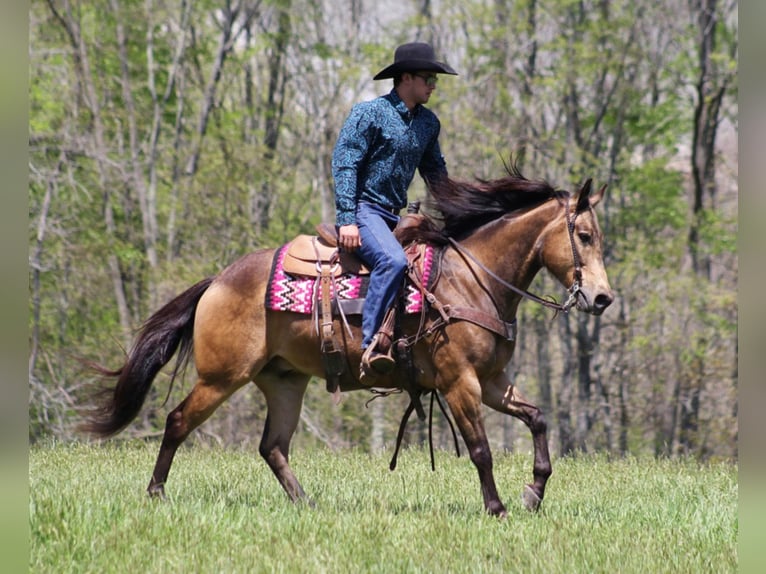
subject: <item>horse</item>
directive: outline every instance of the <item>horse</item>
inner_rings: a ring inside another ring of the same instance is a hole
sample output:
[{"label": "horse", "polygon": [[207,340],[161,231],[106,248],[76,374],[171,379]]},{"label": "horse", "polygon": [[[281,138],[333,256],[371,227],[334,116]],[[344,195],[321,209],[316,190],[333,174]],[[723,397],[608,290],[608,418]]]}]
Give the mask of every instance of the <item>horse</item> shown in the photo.
[{"label": "horse", "polygon": [[[521,393],[504,372],[515,350],[516,312],[525,296],[549,304],[526,291],[536,274],[545,267],[570,293],[567,305],[548,305],[600,315],[614,300],[603,261],[602,248],[603,237],[594,209],[604,195],[606,185],[594,192],[590,178],[574,193],[556,189],[544,180],[526,179],[513,164],[500,179],[469,182],[448,178],[430,187],[428,201],[434,216],[425,216],[405,233],[411,241],[431,242],[438,254],[440,272],[428,291],[430,304],[422,316],[400,316],[400,329],[405,335],[418,388],[442,394],[478,472],[485,512],[502,518],[508,513],[499,496],[493,472],[493,461],[481,413],[481,404],[524,421],[531,433],[534,447],[533,481],[522,488],[522,504],[531,511],[539,509],[552,468],[548,449],[547,426],[543,413]],[[161,307],[142,324],[121,368],[112,370],[96,365],[108,383],[81,429],[103,439],[119,433],[138,415],[156,374],[176,356],[175,376],[192,357],[198,378],[190,393],[167,415],[163,438],[147,490],[150,496],[165,498],[165,486],[176,451],[186,438],[237,390],[252,381],[264,395],[268,412],[258,450],[292,502],[309,500],[289,464],[290,442],[299,422],[304,394],[311,377],[325,378],[319,335],[309,315],[266,309],[264,299],[276,249],[263,249],[246,254],[215,275],[201,280]],[[371,388],[359,380],[361,325],[359,317],[333,317],[334,329],[344,334],[347,367],[339,378],[340,392]],[[398,364],[394,370],[373,380],[376,389],[400,389],[407,385],[405,368]]]}]

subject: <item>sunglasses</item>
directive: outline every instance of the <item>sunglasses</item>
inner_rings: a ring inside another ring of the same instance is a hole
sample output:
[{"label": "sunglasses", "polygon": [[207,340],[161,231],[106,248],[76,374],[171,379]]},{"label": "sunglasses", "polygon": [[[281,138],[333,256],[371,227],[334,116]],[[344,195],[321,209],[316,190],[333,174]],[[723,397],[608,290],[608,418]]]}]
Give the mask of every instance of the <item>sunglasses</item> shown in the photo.
[{"label": "sunglasses", "polygon": [[438,81],[438,76],[435,74],[423,74],[413,73],[412,75],[422,78],[428,87],[435,87]]}]

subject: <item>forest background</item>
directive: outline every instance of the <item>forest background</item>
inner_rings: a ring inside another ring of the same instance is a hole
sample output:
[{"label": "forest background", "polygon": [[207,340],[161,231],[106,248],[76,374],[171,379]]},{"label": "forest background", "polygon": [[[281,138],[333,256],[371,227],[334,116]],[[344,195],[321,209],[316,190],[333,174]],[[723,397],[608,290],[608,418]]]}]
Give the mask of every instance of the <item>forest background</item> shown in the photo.
[{"label": "forest background", "polygon": [[[168,298],[255,248],[277,246],[334,218],[330,157],[338,130],[353,103],[387,92],[391,84],[370,79],[392,60],[394,46],[411,40],[427,40],[461,75],[443,78],[429,104],[442,120],[441,144],[453,178],[500,178],[510,153],[517,154],[523,173],[569,190],[588,177],[610,186],[598,213],[606,239],[605,260],[617,300],[603,316],[558,315],[526,302],[520,307],[518,348],[508,370],[521,389],[547,413],[553,452],[593,451],[732,459],[737,457],[737,160],[737,2],[726,0],[522,0],[375,2],[361,0],[123,1],[32,0],[30,11],[29,74],[29,439],[75,440],[78,410],[95,378],[81,367],[80,357],[117,366],[141,322]],[[334,407],[321,383],[310,386],[295,444],[378,449],[393,442],[405,399],[393,397],[364,406],[370,395],[355,392]],[[196,434],[194,440],[256,448],[266,409],[256,388],[240,390]],[[161,378],[137,422],[124,432],[127,437],[160,436],[166,414],[191,388],[191,372],[163,406],[167,378]],[[529,450],[528,433],[519,423],[487,409],[487,427],[494,449]],[[561,297],[561,287],[541,273],[531,290]],[[437,415],[435,440],[449,447],[449,427]],[[407,441],[424,441],[425,428],[412,422]],[[409,192],[412,200],[425,196],[418,180]]]}]

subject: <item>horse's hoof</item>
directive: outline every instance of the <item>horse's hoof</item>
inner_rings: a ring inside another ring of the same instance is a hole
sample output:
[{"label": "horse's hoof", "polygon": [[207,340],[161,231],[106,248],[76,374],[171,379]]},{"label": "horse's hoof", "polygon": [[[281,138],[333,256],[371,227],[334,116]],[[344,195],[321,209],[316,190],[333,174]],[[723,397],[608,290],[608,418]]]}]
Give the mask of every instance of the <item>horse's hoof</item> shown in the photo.
[{"label": "horse's hoof", "polygon": [[521,496],[524,507],[528,510],[533,512],[538,510],[542,500],[533,489],[529,485],[525,485],[524,489]]},{"label": "horse's hoof", "polygon": [[294,502],[298,506],[305,507],[311,510],[316,510],[317,506],[316,502],[312,499],[307,497],[300,497]]},{"label": "horse's hoof", "polygon": [[158,499],[163,501],[167,500],[163,485],[153,486],[147,489],[147,493],[151,499]]}]

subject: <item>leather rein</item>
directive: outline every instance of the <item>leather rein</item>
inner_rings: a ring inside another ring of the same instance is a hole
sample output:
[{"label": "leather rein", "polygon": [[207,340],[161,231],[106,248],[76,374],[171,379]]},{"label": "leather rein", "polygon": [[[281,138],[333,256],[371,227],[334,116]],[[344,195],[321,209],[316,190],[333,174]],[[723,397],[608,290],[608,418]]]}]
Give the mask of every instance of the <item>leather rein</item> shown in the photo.
[{"label": "leather rein", "polygon": [[453,248],[463,256],[468,258],[487,274],[494,279],[504,287],[528,299],[546,307],[566,313],[576,304],[578,294],[581,288],[582,272],[582,265],[574,241],[574,231],[577,214],[570,216],[569,203],[569,198],[566,199],[565,211],[568,234],[572,251],[574,264],[574,282],[568,290],[569,298],[562,304],[538,296],[517,287],[504,280],[478,260],[472,253],[452,238],[448,239]]},{"label": "leather rein", "polygon": [[[465,320],[480,326],[509,340],[514,340],[516,335],[516,320],[508,322],[477,309],[442,304],[423,284],[414,264],[409,267],[408,274],[411,281],[421,292],[432,308],[441,315],[426,328],[425,323],[426,308],[424,304],[419,328],[414,336],[406,337],[399,340],[404,349],[409,349],[420,339],[433,333],[453,320]],[[450,237],[449,242],[458,253],[474,262],[477,266],[503,286],[520,295],[544,306],[566,313],[576,302],[581,285],[582,273],[581,261],[574,242],[574,230],[577,213],[570,217],[569,198],[567,198],[565,209],[567,227],[574,260],[574,282],[568,290],[569,297],[563,305],[534,295],[507,282],[485,266],[470,252]],[[395,449],[389,468],[393,471],[396,467],[398,454],[401,444],[405,427],[412,412],[417,411],[419,419],[424,420],[425,414],[419,396],[430,392],[431,396],[428,425],[431,466],[435,471],[435,464],[431,431],[434,400],[435,399],[451,429],[458,458],[461,455],[455,429],[435,389],[425,391],[417,386],[411,373],[411,386],[407,389],[411,399],[400,423]],[[402,391],[398,389],[393,391],[374,392],[375,396],[368,403],[378,397]]]}]

